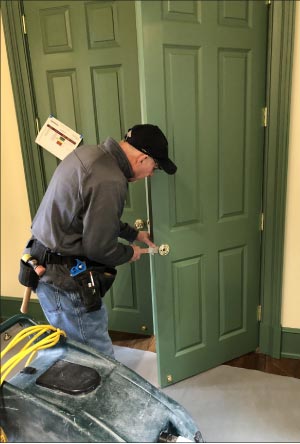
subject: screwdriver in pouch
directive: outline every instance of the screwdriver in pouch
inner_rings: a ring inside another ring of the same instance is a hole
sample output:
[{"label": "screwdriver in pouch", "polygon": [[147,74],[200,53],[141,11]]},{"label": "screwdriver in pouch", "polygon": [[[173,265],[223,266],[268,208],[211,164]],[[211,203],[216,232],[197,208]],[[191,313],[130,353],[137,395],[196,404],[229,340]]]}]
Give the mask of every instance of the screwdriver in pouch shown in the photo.
[{"label": "screwdriver in pouch", "polygon": [[96,290],[95,291],[95,286],[92,272],[90,270],[89,275],[90,273],[90,278],[91,282],[88,283],[88,287],[93,288],[93,294],[95,294]]}]

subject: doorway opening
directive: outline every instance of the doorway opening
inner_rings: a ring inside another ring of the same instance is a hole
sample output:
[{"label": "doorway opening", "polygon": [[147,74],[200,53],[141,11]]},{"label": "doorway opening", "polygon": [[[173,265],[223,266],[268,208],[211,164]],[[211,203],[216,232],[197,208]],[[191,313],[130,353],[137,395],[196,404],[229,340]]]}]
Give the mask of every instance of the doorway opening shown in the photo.
[{"label": "doorway opening", "polygon": [[[264,317],[261,327],[261,344],[268,353],[276,348],[280,354],[280,320],[277,315],[280,310],[281,296],[280,284],[281,272],[281,262],[282,230],[283,222],[281,218],[273,231],[271,225],[273,220],[278,220],[271,215],[283,214],[285,191],[286,163],[279,161],[285,156],[287,149],[287,144],[282,142],[283,138],[281,135],[286,134],[287,120],[278,119],[277,106],[272,106],[273,103],[278,103],[278,91],[286,91],[281,100],[284,106],[278,107],[283,115],[288,115],[288,92],[288,75],[279,75],[278,79],[286,79],[285,83],[287,87],[285,89],[277,82],[277,71],[289,72],[289,64],[282,65],[279,51],[270,52],[274,54],[272,65],[272,77],[276,81],[268,82],[272,85],[270,105],[270,127],[268,131],[270,141],[275,143],[268,143],[270,160],[266,176],[273,178],[278,170],[282,175],[280,182],[276,189],[276,201],[273,197],[273,190],[268,190],[272,185],[272,180],[268,181],[266,196],[271,196],[265,200],[269,215],[268,233],[274,233],[266,236],[264,262],[266,270],[263,283],[264,291]],[[34,165],[36,158],[35,154],[36,148],[30,145],[29,140],[33,140],[35,115],[29,105],[21,116],[21,112],[24,108],[23,93],[30,91],[28,78],[24,73],[23,67],[26,66],[23,52],[14,53],[13,48],[18,46],[12,46],[11,42],[18,42],[23,49],[23,37],[18,27],[19,21],[19,11],[15,8],[17,3],[5,2],[5,16],[7,22],[16,24],[15,28],[16,32],[10,34],[12,66],[18,69],[12,69],[15,82],[17,108],[20,110],[19,117],[25,169],[29,170],[28,165]],[[278,18],[280,26],[288,28],[290,37],[292,30],[293,5],[285,2],[276,2],[270,6],[272,11],[270,22],[275,23],[274,16]],[[42,172],[38,172],[36,177],[30,176],[28,185],[30,206],[34,214],[41,193],[43,180],[39,178]],[[291,39],[284,39],[284,45],[274,44],[273,40],[279,41],[282,37],[275,38],[275,30],[272,35],[272,28],[270,33],[272,40],[271,46],[282,48],[282,54],[290,53],[284,49],[291,47]],[[166,51],[171,60],[186,56],[182,52],[173,54],[173,44]],[[169,24],[179,20],[180,16],[171,11],[172,14],[164,14],[164,18],[170,18]],[[273,249],[270,247],[275,243],[280,246],[279,253],[274,260],[272,256]],[[22,77],[22,87],[17,84],[15,71]],[[276,36],[287,36],[285,32],[276,32]],[[284,21],[285,17],[291,17],[290,22]],[[279,122],[279,127],[275,129],[275,122]],[[275,281],[272,276],[280,276]],[[191,58],[194,54],[186,53]],[[35,182],[38,186],[32,186]],[[234,56],[229,53],[230,58]],[[185,48],[189,51],[190,47]],[[274,76],[274,67],[276,75]]]}]

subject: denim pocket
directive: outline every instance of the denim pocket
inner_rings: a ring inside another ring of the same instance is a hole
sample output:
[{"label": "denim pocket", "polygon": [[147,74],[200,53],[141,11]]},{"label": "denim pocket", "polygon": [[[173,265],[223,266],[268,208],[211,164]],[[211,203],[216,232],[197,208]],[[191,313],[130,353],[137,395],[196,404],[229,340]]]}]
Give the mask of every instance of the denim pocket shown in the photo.
[{"label": "denim pocket", "polygon": [[52,286],[48,284],[42,283],[40,283],[37,289],[37,294],[42,307],[46,314],[47,313],[58,313],[62,311],[62,303],[61,299],[63,296],[59,290]]}]

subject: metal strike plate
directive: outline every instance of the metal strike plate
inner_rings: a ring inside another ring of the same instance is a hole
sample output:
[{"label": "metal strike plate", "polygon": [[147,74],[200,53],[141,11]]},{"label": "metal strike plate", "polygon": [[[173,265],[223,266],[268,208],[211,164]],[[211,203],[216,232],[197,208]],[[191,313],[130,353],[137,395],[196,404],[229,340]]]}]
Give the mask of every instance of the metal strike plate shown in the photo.
[{"label": "metal strike plate", "polygon": [[140,230],[144,228],[146,224],[146,222],[141,219],[137,219],[134,223],[134,227],[138,230]]},{"label": "metal strike plate", "polygon": [[158,251],[161,256],[165,256],[169,254],[170,250],[170,248],[168,244],[163,244],[159,247]]}]

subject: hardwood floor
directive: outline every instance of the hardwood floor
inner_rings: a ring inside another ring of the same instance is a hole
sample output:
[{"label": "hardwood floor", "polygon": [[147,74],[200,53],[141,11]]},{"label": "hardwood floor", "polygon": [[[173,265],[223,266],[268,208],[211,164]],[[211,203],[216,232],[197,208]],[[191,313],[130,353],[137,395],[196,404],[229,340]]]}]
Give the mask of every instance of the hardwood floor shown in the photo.
[{"label": "hardwood floor", "polygon": [[279,359],[273,358],[269,356],[259,353],[254,352],[242,356],[226,363],[226,365],[230,365],[232,366],[263,371],[269,373],[285,376],[288,376],[300,379],[300,360],[296,359],[283,358]]},{"label": "hardwood floor", "polygon": [[[258,352],[252,352],[227,362],[224,364],[227,365],[243,368],[257,370],[273,374],[292,377],[300,379],[300,360],[296,359],[290,359],[286,358],[276,359]],[[155,336],[143,336],[136,334],[134,334],[110,331],[110,335],[112,339],[113,344],[147,351],[156,352],[155,341]]]},{"label": "hardwood floor", "polygon": [[118,332],[110,331],[109,333],[112,340],[113,344],[126,347],[134,348],[146,351],[156,352],[155,336],[144,336],[136,334]]}]

